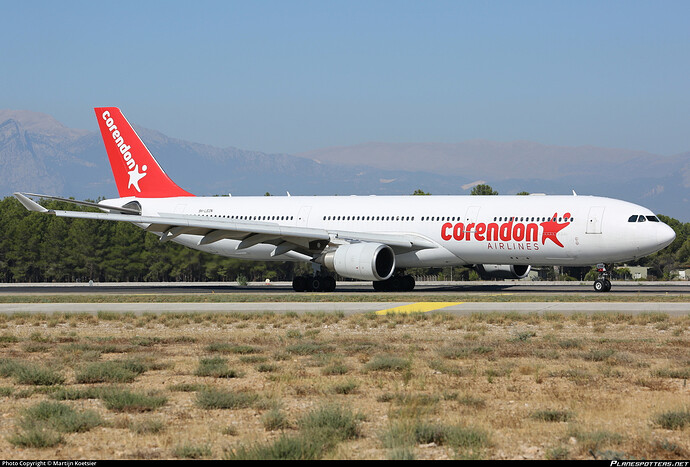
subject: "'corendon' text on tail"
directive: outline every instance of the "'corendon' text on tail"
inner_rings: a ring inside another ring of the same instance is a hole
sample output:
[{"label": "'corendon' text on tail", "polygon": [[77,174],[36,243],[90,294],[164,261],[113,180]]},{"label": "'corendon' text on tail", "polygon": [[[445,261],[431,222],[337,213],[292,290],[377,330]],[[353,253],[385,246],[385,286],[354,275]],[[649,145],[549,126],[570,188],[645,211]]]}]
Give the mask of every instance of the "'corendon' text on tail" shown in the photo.
[{"label": "'corendon' text on tail", "polygon": [[114,107],[95,108],[100,128],[120,197],[134,196],[144,198],[157,198],[187,196],[194,196],[175,184],[162,169],[118,108]]}]

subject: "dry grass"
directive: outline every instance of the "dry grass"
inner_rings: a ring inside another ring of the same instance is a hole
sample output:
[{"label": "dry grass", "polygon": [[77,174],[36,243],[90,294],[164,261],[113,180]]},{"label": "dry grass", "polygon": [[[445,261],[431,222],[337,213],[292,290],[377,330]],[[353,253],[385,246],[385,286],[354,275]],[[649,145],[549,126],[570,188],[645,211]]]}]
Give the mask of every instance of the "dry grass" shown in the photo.
[{"label": "dry grass", "polygon": [[[690,359],[688,337],[690,317],[672,318],[659,313],[578,315],[490,313],[461,317],[441,313],[391,316],[328,314],[218,313],[102,314],[15,315],[0,316],[0,433],[0,458],[25,459],[319,458],[358,459],[523,459],[556,459],[627,458],[683,459],[689,457]],[[89,429],[58,429],[66,424],[45,416],[52,431],[39,430],[28,421],[38,408],[48,408]]]}]

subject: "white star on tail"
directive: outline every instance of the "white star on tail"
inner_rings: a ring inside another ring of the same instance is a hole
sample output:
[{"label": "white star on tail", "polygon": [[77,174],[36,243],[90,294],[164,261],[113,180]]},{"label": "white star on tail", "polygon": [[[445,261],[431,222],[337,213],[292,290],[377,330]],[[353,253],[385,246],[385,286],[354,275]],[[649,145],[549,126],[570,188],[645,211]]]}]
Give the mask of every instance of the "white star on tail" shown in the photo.
[{"label": "white star on tail", "polygon": [[141,191],[138,184],[141,179],[147,175],[146,172],[147,168],[146,164],[142,166],[142,173],[138,173],[138,165],[136,165],[134,169],[128,172],[130,177],[128,185],[128,189],[133,185],[138,192],[142,192]]}]

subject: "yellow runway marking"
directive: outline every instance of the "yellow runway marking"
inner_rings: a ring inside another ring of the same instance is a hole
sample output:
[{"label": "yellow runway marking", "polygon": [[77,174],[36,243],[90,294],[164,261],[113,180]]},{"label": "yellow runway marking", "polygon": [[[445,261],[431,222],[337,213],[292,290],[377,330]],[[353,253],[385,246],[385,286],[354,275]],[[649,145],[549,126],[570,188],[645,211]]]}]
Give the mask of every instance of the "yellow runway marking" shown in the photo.
[{"label": "yellow runway marking", "polygon": [[465,302],[418,302],[411,304],[377,311],[376,315],[398,314],[423,313],[436,310],[447,307],[461,304]]}]

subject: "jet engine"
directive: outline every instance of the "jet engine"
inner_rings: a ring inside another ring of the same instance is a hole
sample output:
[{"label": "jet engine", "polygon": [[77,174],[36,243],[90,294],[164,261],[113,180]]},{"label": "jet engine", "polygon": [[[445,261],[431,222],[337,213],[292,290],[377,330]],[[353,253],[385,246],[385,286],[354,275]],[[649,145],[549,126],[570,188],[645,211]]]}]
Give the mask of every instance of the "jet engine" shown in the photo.
[{"label": "jet engine", "polygon": [[343,245],[332,251],[326,253],[319,261],[329,269],[344,277],[362,280],[381,281],[389,278],[393,275],[395,268],[395,255],[391,247],[383,244],[362,242]]},{"label": "jet engine", "polygon": [[531,268],[529,265],[508,265],[486,264],[480,264],[475,266],[476,270],[483,279],[521,279],[527,276]]}]

